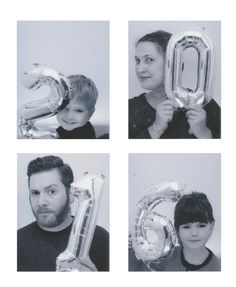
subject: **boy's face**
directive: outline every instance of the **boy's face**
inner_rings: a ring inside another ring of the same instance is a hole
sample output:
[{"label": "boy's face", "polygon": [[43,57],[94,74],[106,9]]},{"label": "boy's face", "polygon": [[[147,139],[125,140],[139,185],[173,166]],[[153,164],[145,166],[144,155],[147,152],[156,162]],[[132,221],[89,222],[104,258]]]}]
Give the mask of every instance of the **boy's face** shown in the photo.
[{"label": "boy's face", "polygon": [[199,249],[203,247],[204,247],[213,231],[214,223],[210,223],[192,222],[194,223],[190,223],[184,224],[179,226],[179,237],[183,245],[183,248],[188,249]]},{"label": "boy's face", "polygon": [[89,120],[92,115],[94,111],[94,108],[89,109],[82,103],[75,98],[72,98],[69,103],[64,110],[57,114],[57,119],[59,123],[65,130],[70,131],[76,128],[84,126]]}]

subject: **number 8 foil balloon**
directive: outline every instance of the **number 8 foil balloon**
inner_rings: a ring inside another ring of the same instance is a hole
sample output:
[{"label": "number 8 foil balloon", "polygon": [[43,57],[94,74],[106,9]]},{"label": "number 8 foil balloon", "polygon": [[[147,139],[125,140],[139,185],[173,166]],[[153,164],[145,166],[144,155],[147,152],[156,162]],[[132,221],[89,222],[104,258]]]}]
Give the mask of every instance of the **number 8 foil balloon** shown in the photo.
[{"label": "number 8 foil balloon", "polygon": [[[214,77],[215,56],[214,53],[213,44],[211,40],[207,35],[200,31],[187,31],[182,33],[174,35],[171,37],[167,47],[165,63],[165,90],[168,98],[174,100],[178,104],[180,108],[185,108],[189,105],[191,98],[196,103],[203,105],[207,104],[210,100],[212,96]],[[182,86],[182,76],[184,64],[183,62],[184,52],[189,48],[194,48],[197,53],[197,82],[195,90],[192,91]]]},{"label": "number 8 foil balloon", "polygon": [[[147,194],[138,202],[138,208],[134,226],[134,230],[132,234],[132,246],[135,252],[137,259],[142,260],[147,267],[152,271],[152,263],[160,263],[162,259],[169,257],[172,253],[177,243],[177,237],[172,223],[166,216],[162,215],[156,211],[158,209],[158,205],[163,202],[177,202],[180,198],[182,196],[183,186],[176,182],[167,182],[151,187]],[[148,231],[154,232],[156,240],[153,240],[148,237]]]},{"label": "number 8 foil balloon", "polygon": [[49,86],[50,92],[48,96],[40,100],[36,100],[28,103],[20,107],[18,111],[18,130],[20,138],[40,138],[49,136],[55,138],[57,137],[57,132],[54,130],[38,130],[35,126],[35,122],[40,119],[53,116],[66,107],[69,102],[71,91],[71,87],[68,79],[64,75],[59,72],[44,65],[37,64],[33,64],[33,67],[28,71],[23,74],[23,84],[26,88],[35,90],[39,88],[44,85]]}]

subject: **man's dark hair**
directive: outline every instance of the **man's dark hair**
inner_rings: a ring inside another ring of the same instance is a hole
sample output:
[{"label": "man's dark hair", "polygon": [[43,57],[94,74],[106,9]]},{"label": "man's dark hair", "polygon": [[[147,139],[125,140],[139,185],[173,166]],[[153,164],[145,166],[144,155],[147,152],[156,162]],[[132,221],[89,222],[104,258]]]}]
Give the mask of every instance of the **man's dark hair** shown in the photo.
[{"label": "man's dark hair", "polygon": [[140,38],[137,43],[136,46],[140,43],[143,42],[151,42],[155,44],[156,44],[157,48],[159,48],[159,46],[164,54],[165,54],[168,43],[172,35],[172,34],[162,30],[160,30],[149,34],[147,34]]},{"label": "man's dark hair", "polygon": [[67,191],[70,189],[71,184],[74,180],[73,172],[70,166],[66,164],[65,165],[63,161],[60,157],[54,156],[45,156],[43,157],[39,157],[33,160],[29,163],[27,168],[28,184],[30,179],[31,175],[39,172],[53,170],[51,169],[56,169],[60,172],[61,180],[65,187]]},{"label": "man's dark hair", "polygon": [[192,192],[191,194],[187,194],[183,195],[177,203],[175,209],[174,218],[174,222],[175,228],[178,233],[179,229],[179,226],[185,224],[196,222],[207,223],[211,223],[215,221],[213,214],[213,210],[211,205],[207,197],[204,193],[196,192]]}]

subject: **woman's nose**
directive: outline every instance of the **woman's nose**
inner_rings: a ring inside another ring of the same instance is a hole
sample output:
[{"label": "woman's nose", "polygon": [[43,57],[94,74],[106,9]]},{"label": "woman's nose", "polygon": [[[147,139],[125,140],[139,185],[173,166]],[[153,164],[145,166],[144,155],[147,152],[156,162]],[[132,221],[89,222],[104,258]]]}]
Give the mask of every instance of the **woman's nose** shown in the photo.
[{"label": "woman's nose", "polygon": [[136,65],[136,71],[139,73],[146,72],[147,70],[147,65],[146,67],[145,63],[141,62],[140,63]]}]

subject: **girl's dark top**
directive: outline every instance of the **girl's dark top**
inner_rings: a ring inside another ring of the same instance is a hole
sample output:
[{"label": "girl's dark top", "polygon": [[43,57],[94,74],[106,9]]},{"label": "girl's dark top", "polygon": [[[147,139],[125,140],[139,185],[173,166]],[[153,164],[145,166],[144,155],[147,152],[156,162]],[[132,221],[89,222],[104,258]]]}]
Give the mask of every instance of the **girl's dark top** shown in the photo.
[{"label": "girl's dark top", "polygon": [[[181,247],[177,246],[174,250],[172,255],[168,258],[164,258],[158,262],[150,264],[153,271],[221,271],[221,259],[214,255],[214,253],[208,248],[209,254],[208,256],[201,265],[194,265],[187,262],[184,257],[183,251]],[[134,250],[131,248],[129,248],[129,271],[150,271],[148,267],[140,260],[136,258]]]},{"label": "girl's dark top", "polygon": [[[66,249],[72,225],[61,231],[53,232],[45,231],[38,226],[37,222],[33,222],[17,231],[17,271],[56,271],[56,259],[60,253],[61,253]],[[98,271],[109,271],[109,234],[106,230],[99,226],[96,226],[94,234],[89,253],[90,258],[97,268]]]},{"label": "girl's dark top", "polygon": [[[155,120],[156,116],[156,111],[147,101],[144,93],[139,96],[133,98],[129,100],[129,139],[151,139],[148,129],[152,124]],[[196,138],[193,134],[189,134],[189,125],[186,118],[186,111],[182,110],[178,110],[174,113],[172,121],[169,124],[167,128],[160,138],[167,139],[179,139]],[[209,103],[204,106],[207,114],[206,119],[206,125],[210,130],[212,134],[212,138],[220,138],[221,134],[221,113],[220,108],[216,102],[212,99]]]},{"label": "girl's dark top", "polygon": [[83,126],[70,131],[68,131],[62,128],[61,126],[56,130],[59,136],[58,139],[95,139],[96,137],[95,131],[94,128],[90,122],[87,122],[86,125]]}]

